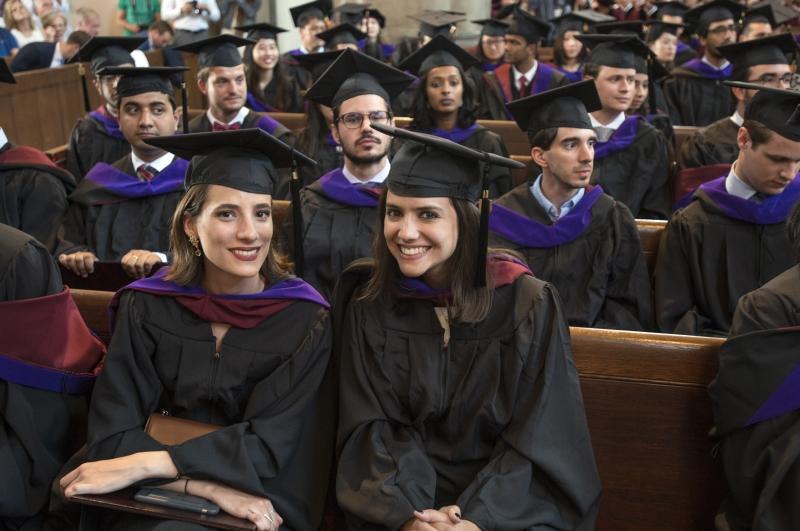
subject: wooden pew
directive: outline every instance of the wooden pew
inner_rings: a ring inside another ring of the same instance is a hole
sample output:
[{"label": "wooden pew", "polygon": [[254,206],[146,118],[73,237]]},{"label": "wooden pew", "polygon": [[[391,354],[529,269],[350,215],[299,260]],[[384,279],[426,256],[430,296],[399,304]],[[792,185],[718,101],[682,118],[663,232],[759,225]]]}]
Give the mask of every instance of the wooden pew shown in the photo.
[{"label": "wooden pew", "polygon": [[[579,375],[595,455],[603,487],[603,495],[597,529],[601,531],[654,530],[710,530],[723,490],[721,475],[711,456],[712,442],[706,434],[713,423],[710,400],[705,389],[717,371],[717,351],[723,339],[591,329],[572,327],[571,333],[574,356]],[[112,293],[74,290],[72,294],[88,326],[102,339],[107,341],[109,333],[106,308],[112,297]]]},{"label": "wooden pew", "polygon": [[69,144],[65,144],[49,149],[44,151],[44,152],[50,160],[61,168],[66,169],[66,161]]},{"label": "wooden pew", "polygon": [[657,260],[660,241],[666,227],[668,221],[636,219],[636,223],[642,249],[651,278],[652,278]]},{"label": "wooden pew", "polygon": [[684,126],[675,125],[673,128],[675,135],[675,153],[678,153],[683,143],[696,131],[700,129],[700,127],[690,126]]}]

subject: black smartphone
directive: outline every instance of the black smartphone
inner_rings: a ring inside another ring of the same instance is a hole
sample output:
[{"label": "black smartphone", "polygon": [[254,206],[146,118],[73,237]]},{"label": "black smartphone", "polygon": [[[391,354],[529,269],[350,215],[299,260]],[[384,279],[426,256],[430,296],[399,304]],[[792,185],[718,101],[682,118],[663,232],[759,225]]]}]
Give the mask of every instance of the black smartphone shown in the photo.
[{"label": "black smartphone", "polygon": [[135,501],[194,512],[207,515],[215,515],[220,512],[220,508],[215,504],[203,498],[199,497],[157,488],[145,487],[138,490],[134,497]]}]

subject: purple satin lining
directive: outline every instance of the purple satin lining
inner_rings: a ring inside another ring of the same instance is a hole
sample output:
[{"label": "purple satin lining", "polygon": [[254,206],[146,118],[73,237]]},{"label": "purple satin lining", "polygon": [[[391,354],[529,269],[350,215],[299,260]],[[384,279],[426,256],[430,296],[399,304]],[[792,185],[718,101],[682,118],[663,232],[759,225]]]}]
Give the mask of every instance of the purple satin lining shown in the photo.
[{"label": "purple satin lining", "polygon": [[478,125],[477,122],[465,129],[457,127],[450,131],[446,131],[438,128],[430,130],[421,131],[421,132],[433,135],[442,138],[450,140],[456,143],[461,144],[473,135],[478,129]]},{"label": "purple satin lining", "polygon": [[140,198],[161,195],[179,190],[183,185],[188,162],[176,157],[170,165],[160,172],[150,181],[144,181],[121,171],[108,164],[102,163],[96,164],[84,178],[89,181],[120,196],[127,198]]},{"label": "purple satin lining", "polygon": [[730,78],[732,71],[732,65],[729,65],[722,70],[718,70],[705,63],[699,58],[695,58],[681,65],[682,68],[691,70],[709,79],[722,80]]},{"label": "purple satin lining", "polygon": [[344,175],[342,169],[340,168],[331,171],[319,178],[319,182],[323,191],[328,198],[342,204],[357,207],[377,208],[379,200],[378,196],[364,187],[350,183]]},{"label": "purple satin lining", "polygon": [[580,68],[576,71],[572,72],[560,67],[556,67],[557,70],[563,74],[567,78],[570,83],[575,83],[581,81],[583,78],[583,67]]},{"label": "purple satin lining", "polygon": [[550,225],[546,225],[531,219],[500,204],[493,204],[489,220],[489,229],[502,237],[519,245],[529,248],[552,248],[574,241],[584,233],[592,221],[592,207],[603,194],[603,189],[599,186],[595,186],[586,192],[584,196],[570,212]]},{"label": "purple satin lining", "polygon": [[154,196],[169,193],[180,189],[184,181],[188,162],[182,159],[175,158],[169,166],[159,173],[150,181],[144,181],[121,171],[105,163],[99,163],[86,175],[85,179],[118,195],[128,198],[137,198]]},{"label": "purple satin lining", "polygon": [[93,111],[88,114],[101,123],[109,136],[121,140],[126,140],[120,129],[118,121],[105,115],[98,111]]},{"label": "purple satin lining", "polygon": [[288,52],[290,54],[288,55],[297,56],[306,55],[299,49],[293,49]]},{"label": "purple satin lining", "polygon": [[246,106],[250,109],[256,112],[274,112],[276,109],[268,105],[266,105],[255,97],[249,90],[246,97]]},{"label": "purple satin lining", "polygon": [[487,72],[491,72],[495,70],[501,65],[503,64],[502,60],[501,62],[495,63],[482,63],[481,66],[482,71]]},{"label": "purple satin lining", "polygon": [[595,146],[595,159],[601,159],[609,155],[625,149],[631,145],[636,136],[638,131],[639,121],[642,117],[638,115],[633,115],[627,117],[623,123],[612,135],[607,142],[597,142]]},{"label": "purple satin lining", "polygon": [[336,147],[340,145],[335,141],[335,140],[332,135],[332,134],[329,130],[326,136],[326,143],[330,146]]},{"label": "purple satin lining", "polygon": [[0,354],[0,379],[24,386],[60,393],[76,395],[85,394],[91,390],[96,377],[94,374],[72,373],[38,365],[31,364],[12,357]]},{"label": "purple satin lining", "polygon": [[272,135],[274,134],[274,132],[281,124],[276,120],[267,114],[262,114],[257,123],[257,127]]},{"label": "purple satin lining", "polygon": [[784,414],[800,409],[800,379],[800,363],[781,384],[759,408],[747,422],[745,427],[778,417]]},{"label": "purple satin lining", "polygon": [[728,217],[755,224],[764,225],[776,224],[785,222],[793,208],[800,198],[800,174],[798,174],[782,193],[767,197],[760,203],[735,196],[728,193],[725,186],[726,176],[720,177],[712,181],[700,185],[699,189],[704,191],[719,209]]}]

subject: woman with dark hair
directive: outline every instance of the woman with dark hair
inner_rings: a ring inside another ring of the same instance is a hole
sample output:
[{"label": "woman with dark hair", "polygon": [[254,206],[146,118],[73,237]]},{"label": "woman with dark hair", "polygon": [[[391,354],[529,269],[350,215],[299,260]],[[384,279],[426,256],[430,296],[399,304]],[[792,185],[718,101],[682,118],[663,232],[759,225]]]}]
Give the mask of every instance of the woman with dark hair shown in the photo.
[{"label": "woman with dark hair", "polygon": [[369,56],[385,62],[390,62],[395,51],[395,46],[389,43],[385,42],[382,31],[386,23],[386,18],[378,9],[368,8],[363,11],[363,17],[361,21],[361,30],[368,36],[359,43],[359,49]]},{"label": "woman with dark hair", "polygon": [[480,62],[480,72],[487,72],[495,70],[499,65],[503,64],[505,49],[505,44],[504,37],[509,24],[500,20],[491,18],[487,19],[474,20],[473,23],[481,25],[482,29],[476,49],[475,55]]},{"label": "woman with dark hair", "polygon": [[582,43],[575,36],[592,31],[590,24],[607,20],[612,21],[614,17],[607,17],[598,13],[587,13],[583,11],[579,13],[571,13],[555,18],[549,21],[555,25],[555,36],[553,45],[554,63],[557,69],[565,75],[570,82],[577,82],[583,79],[583,62],[587,53]]},{"label": "woman with dark hair", "polygon": [[255,44],[249,45],[245,48],[243,56],[247,79],[247,107],[257,112],[284,112],[299,113],[304,112],[300,88],[295,77],[290,74],[288,67],[281,62],[276,36],[286,30],[267,23],[260,23],[237,27],[237,30],[248,32],[247,38],[256,41]]},{"label": "woman with dark hair", "polygon": [[[508,151],[500,136],[477,124],[475,113],[477,107],[475,86],[465,71],[478,63],[477,59],[443,36],[437,36],[398,67],[419,76],[420,83],[413,100],[411,114],[414,118],[411,124],[410,129],[441,137],[474,149],[508,157]],[[509,169],[496,166],[491,168],[489,175],[491,197],[498,197],[511,189],[511,174]]]},{"label": "woman with dark hair", "polygon": [[380,205],[373,249],[375,260],[373,268],[353,266],[341,279],[335,299],[342,328],[336,354],[340,362],[340,412],[338,437],[337,498],[351,529],[504,529],[592,529],[599,503],[600,489],[566,322],[554,287],[533,277],[525,265],[507,251],[486,251],[486,227],[474,202],[481,196],[481,153],[435,137],[420,135],[420,142],[408,140],[394,158]]},{"label": "woman with dark hair", "polygon": [[[114,329],[105,366],[95,386],[89,416],[87,461],[60,478],[65,497],[113,492],[126,487],[146,485],[204,498],[231,515],[250,521],[259,530],[318,529],[322,519],[333,448],[332,398],[323,392],[332,342],[326,301],[305,282],[294,277],[273,245],[272,195],[277,177],[276,167],[289,167],[293,151],[260,129],[191,134],[147,139],[152,144],[191,161],[186,178],[187,192],[176,209],[171,234],[172,265],[119,291],[112,302]],[[177,524],[139,515],[85,508],[81,529],[138,530],[178,529]],[[146,422],[161,415],[205,423],[211,431],[176,445],[162,443],[145,432]],[[205,530],[205,526],[180,523],[180,530]]]}]

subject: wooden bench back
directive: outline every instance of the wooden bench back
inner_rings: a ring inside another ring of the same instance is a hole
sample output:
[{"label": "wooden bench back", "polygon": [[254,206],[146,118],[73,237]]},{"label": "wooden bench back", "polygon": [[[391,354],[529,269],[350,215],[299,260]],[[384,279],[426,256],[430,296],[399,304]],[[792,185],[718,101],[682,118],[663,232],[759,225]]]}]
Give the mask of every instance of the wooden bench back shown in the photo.
[{"label": "wooden bench back", "polygon": [[660,241],[666,227],[667,221],[657,220],[649,220],[637,219],[636,223],[642,249],[651,278],[653,275],[657,260]]},{"label": "wooden bench back", "polygon": [[700,129],[700,127],[692,126],[683,126],[675,125],[673,127],[675,138],[675,153],[678,153],[683,143],[695,132]]},{"label": "wooden bench back", "polygon": [[[711,457],[712,442],[706,434],[713,423],[710,400],[705,389],[717,371],[717,352],[722,339],[579,328],[573,327],[571,331],[575,361],[580,375],[581,385],[595,455],[604,491],[597,528],[602,531],[653,530],[710,530],[720,500],[723,486],[720,474]],[[73,290],[72,294],[87,325],[106,342],[109,334],[106,308],[113,294],[108,292]]]}]

